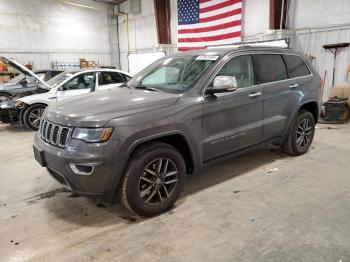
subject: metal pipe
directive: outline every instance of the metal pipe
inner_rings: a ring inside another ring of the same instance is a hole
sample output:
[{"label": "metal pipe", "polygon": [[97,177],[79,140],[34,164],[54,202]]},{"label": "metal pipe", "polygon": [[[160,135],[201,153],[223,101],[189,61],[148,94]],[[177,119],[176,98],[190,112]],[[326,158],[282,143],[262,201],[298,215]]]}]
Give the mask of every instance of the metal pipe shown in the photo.
[{"label": "metal pipe", "polygon": [[282,0],[281,14],[280,19],[280,31],[282,29],[283,25],[284,11],[284,6],[285,0]]}]

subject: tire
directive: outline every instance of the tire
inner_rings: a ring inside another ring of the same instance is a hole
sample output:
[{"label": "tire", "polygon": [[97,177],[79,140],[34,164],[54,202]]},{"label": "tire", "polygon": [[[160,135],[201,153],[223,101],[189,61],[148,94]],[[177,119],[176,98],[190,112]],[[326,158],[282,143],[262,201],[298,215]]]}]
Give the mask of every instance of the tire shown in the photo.
[{"label": "tire", "polygon": [[[136,151],[131,157],[129,161],[120,187],[120,191],[122,203],[128,210],[141,216],[148,217],[162,213],[170,209],[178,198],[183,188],[186,176],[186,169],[184,160],[181,154],[173,147],[167,144],[159,142],[154,142],[143,146]],[[161,167],[159,173],[159,166]]]},{"label": "tire", "polygon": [[302,110],[298,112],[298,113],[294,122],[289,130],[287,137],[281,146],[282,151],[288,154],[295,156],[301,155],[307,152],[311,145],[314,137],[315,129],[315,121],[314,117],[311,112],[306,110]]},{"label": "tire", "polygon": [[39,127],[40,121],[41,116],[43,112],[46,107],[46,105],[42,104],[36,104],[29,106],[25,111],[23,115],[23,122],[27,129],[36,131]]}]

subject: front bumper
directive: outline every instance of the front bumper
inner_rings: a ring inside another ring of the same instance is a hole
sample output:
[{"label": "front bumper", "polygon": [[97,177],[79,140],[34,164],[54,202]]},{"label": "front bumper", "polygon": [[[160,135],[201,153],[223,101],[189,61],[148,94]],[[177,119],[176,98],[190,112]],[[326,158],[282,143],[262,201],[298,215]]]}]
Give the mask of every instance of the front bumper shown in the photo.
[{"label": "front bumper", "polygon": [[[47,168],[51,176],[61,184],[66,187],[67,187],[77,194],[107,197],[113,197],[117,188],[113,188],[114,183],[117,173],[117,159],[116,154],[119,149],[119,140],[111,140],[105,143],[86,143],[80,140],[71,139],[66,148],[61,148],[48,144],[42,140],[39,133],[37,132],[34,139],[34,148],[37,153],[40,152],[42,159],[43,166]],[[75,173],[71,165],[84,165],[93,166],[92,171],[84,175]]]}]

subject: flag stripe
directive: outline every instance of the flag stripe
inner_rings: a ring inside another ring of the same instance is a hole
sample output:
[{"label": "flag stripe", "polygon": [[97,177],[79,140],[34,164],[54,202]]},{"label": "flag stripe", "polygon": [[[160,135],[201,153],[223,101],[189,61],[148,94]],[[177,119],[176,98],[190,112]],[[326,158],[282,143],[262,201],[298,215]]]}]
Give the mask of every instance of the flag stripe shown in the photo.
[{"label": "flag stripe", "polygon": [[192,29],[206,27],[218,25],[226,23],[233,21],[241,20],[241,14],[230,17],[227,17],[222,19],[216,20],[209,22],[197,24],[183,25],[179,25],[178,28],[179,30],[186,29]]},{"label": "flag stripe", "polygon": [[217,36],[219,35],[231,33],[241,31],[241,26],[235,26],[233,27],[232,27],[216,30],[208,32],[191,33],[183,34],[179,35],[178,39],[187,38],[200,38]]},{"label": "flag stripe", "polygon": [[181,51],[186,51],[195,50],[206,49],[206,47],[204,46],[197,46],[195,47],[179,47],[178,50]]},{"label": "flag stripe", "polygon": [[199,16],[200,18],[204,18],[214,16],[218,14],[220,14],[235,10],[243,7],[241,3],[237,3],[239,4],[236,4],[225,7],[212,11],[206,12],[204,13],[200,12]]},{"label": "flag stripe", "polygon": [[204,12],[214,11],[221,8],[230,6],[241,2],[241,0],[227,0],[226,2],[218,3],[219,4],[214,4],[214,5],[202,8],[200,8],[200,13],[206,13]]},{"label": "flag stripe", "polygon": [[241,20],[235,20],[237,21],[233,21],[225,23],[219,23],[221,24],[206,27],[198,28],[182,29],[178,30],[178,34],[198,33],[204,32],[208,32],[216,30],[237,26],[241,25]]},{"label": "flag stripe", "polygon": [[205,7],[212,6],[213,4],[217,4],[228,1],[226,0],[213,0],[206,2],[202,3],[202,1],[200,1],[199,8],[203,8]]},{"label": "flag stripe", "polygon": [[204,47],[211,46],[224,45],[238,43],[242,40],[241,39],[240,37],[235,37],[237,38],[233,38],[220,40],[208,42],[190,42],[178,43],[178,47],[193,47],[200,46]]},{"label": "flag stripe", "polygon": [[200,4],[210,2],[213,0],[200,0]]},{"label": "flag stripe", "polygon": [[232,32],[230,33],[213,36],[206,37],[192,38],[179,38],[178,41],[179,43],[184,42],[207,42],[219,40],[236,37],[240,36],[241,32],[242,31],[238,31],[236,32]]},{"label": "flag stripe", "polygon": [[228,17],[235,15],[241,14],[242,12],[242,8],[240,8],[238,9],[232,10],[232,11],[221,14],[216,15],[209,17],[204,18],[200,18],[200,22],[202,23],[209,22],[220,19]]}]

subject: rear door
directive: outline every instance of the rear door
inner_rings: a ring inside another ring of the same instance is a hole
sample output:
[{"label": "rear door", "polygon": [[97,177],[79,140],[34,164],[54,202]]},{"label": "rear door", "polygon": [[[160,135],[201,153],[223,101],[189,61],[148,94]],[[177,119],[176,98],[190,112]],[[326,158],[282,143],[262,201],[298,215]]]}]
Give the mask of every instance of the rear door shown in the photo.
[{"label": "rear door", "polygon": [[236,91],[227,93],[223,93],[205,97],[203,103],[204,117],[203,121],[204,137],[204,157],[206,161],[238,150],[261,142],[262,126],[263,100],[262,87],[254,85],[254,75],[252,59],[250,55],[241,55],[232,58],[225,64],[215,76],[225,75],[235,77],[238,87]]},{"label": "rear door", "polygon": [[253,57],[256,83],[263,86],[264,98],[263,123],[263,132],[262,137],[264,141],[277,137],[282,136],[287,128],[298,104],[300,99],[300,95],[298,92],[298,81],[294,78],[289,79],[286,65],[284,60],[282,54],[254,54]]}]

